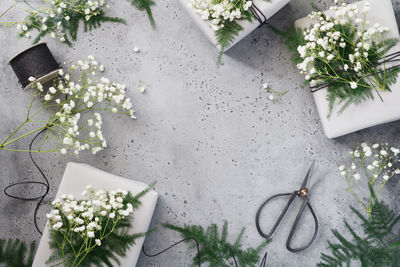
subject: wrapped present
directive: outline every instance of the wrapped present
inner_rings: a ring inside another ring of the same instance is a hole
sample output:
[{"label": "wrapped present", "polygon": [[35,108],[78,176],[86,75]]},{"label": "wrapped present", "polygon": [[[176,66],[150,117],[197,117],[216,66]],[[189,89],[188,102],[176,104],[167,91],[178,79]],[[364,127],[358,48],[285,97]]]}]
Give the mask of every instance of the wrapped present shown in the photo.
[{"label": "wrapped present", "polygon": [[[134,195],[149,187],[146,184],[124,178],[111,174],[105,172],[85,164],[73,163],[68,163],[57,194],[57,199],[62,194],[72,194],[76,196],[80,195],[85,189],[88,184],[98,189],[109,190],[114,190],[118,188],[129,191]],[[157,191],[151,190],[140,199],[142,203],[138,209],[134,211],[131,233],[139,233],[147,231],[155,208],[158,196]],[[33,263],[33,267],[42,267],[47,266],[46,262],[52,253],[49,246],[49,230],[47,226],[44,231]],[[136,265],[144,241],[144,237],[137,240],[135,244],[128,250],[125,258],[120,258],[121,266],[126,267],[131,267]]]},{"label": "wrapped present", "polygon": [[[357,104],[352,104],[339,113],[340,107],[334,106],[330,114],[328,97],[328,92],[326,88],[317,91],[313,93],[315,101],[323,127],[325,133],[328,138],[333,138],[337,137],[366,128],[400,119],[400,111],[399,107],[400,99],[400,78],[396,83],[390,86],[392,92],[387,91],[383,91],[379,93],[383,100],[381,100],[377,93],[373,90],[374,99],[368,99]],[[367,20],[369,20],[371,25],[378,23],[383,26],[386,26],[389,30],[387,37],[392,38],[399,38],[399,32],[391,0],[372,0],[353,3],[362,9],[365,3],[369,1],[370,9],[367,14]],[[310,19],[308,17],[297,20],[295,23],[295,28],[308,28],[311,23]],[[396,44],[387,54],[400,51],[400,44]]]},{"label": "wrapped present", "polygon": [[[189,5],[192,0],[179,0],[182,5],[187,12],[191,17],[195,23],[212,43],[219,49],[220,49],[215,36],[215,33],[210,26],[211,22],[206,20],[203,20],[201,16],[197,14],[195,9]],[[264,20],[268,19],[276,13],[291,0],[272,0],[268,1],[264,0],[254,0],[253,3],[257,9],[257,13],[261,12],[263,15],[259,14]],[[254,17],[252,21],[244,20],[239,20],[238,22],[243,28],[230,44],[230,45],[225,48],[224,51],[228,50],[230,48],[249,34],[259,26],[260,26],[260,22],[256,19]]]}]

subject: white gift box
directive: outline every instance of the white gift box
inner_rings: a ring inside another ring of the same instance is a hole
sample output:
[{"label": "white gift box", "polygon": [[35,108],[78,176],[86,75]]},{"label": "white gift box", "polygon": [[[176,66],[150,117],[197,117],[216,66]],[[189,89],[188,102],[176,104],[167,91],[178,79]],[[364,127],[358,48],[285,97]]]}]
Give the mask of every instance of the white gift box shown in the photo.
[{"label": "white gift box", "polygon": [[[369,99],[358,104],[352,104],[345,109],[343,113],[338,113],[340,106],[335,105],[329,118],[329,103],[327,99],[327,89],[325,88],[313,93],[315,101],[322,123],[325,134],[329,138],[333,138],[373,126],[394,121],[400,119],[400,77],[398,77],[398,81],[390,87],[393,92],[379,92],[383,100],[382,102],[376,92],[374,92],[374,99]],[[353,3],[362,8],[366,2],[370,2],[370,9],[366,16],[369,21],[371,26],[376,23],[389,28],[388,37],[392,37],[399,38],[399,32],[391,0],[370,0]],[[294,23],[296,28],[308,28],[311,23],[307,17],[298,20]],[[400,45],[398,44],[387,53],[389,54],[395,52],[400,51]]]},{"label": "white gift box", "polygon": [[[219,48],[215,35],[215,32],[210,28],[211,22],[209,21],[201,19],[201,15],[197,14],[195,9],[189,6],[190,0],[179,0],[183,7],[191,17],[195,23],[207,37],[209,41]],[[291,0],[271,0],[269,3],[265,0],[254,0],[253,2],[257,7],[264,15],[267,20],[288,3]],[[223,51],[226,51],[258,27],[260,24],[253,16],[253,20],[251,22],[247,20],[238,20],[238,24],[240,24],[243,28],[239,33],[234,39],[233,42]]]},{"label": "white gift box", "polygon": [[[103,189],[109,191],[120,188],[129,191],[134,195],[149,187],[146,184],[124,178],[108,173],[85,164],[75,163],[70,162],[67,166],[57,194],[57,198],[62,194],[72,194],[78,198],[85,189],[87,185],[92,185],[95,190]],[[157,191],[151,190],[141,198],[141,204],[139,208],[134,211],[131,233],[139,233],[147,231],[155,208],[158,196]],[[46,226],[38,247],[32,267],[42,267],[47,266],[46,262],[51,255],[51,251],[49,245],[49,230]],[[136,240],[136,244],[131,247],[126,253],[126,257],[120,258],[121,267],[132,267],[136,265],[144,241],[144,237]]]}]

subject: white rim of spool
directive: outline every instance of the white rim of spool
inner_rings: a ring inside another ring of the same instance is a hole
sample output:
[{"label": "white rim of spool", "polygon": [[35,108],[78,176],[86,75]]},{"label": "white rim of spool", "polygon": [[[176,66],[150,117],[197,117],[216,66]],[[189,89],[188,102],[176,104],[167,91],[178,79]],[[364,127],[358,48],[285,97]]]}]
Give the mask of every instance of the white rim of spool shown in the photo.
[{"label": "white rim of spool", "polygon": [[38,83],[39,81],[42,85],[43,84],[55,78],[59,75],[59,70],[62,70],[62,68],[60,68],[58,69],[53,71],[43,76],[39,77],[34,81],[28,84],[24,89],[25,90],[26,90],[32,87]]}]

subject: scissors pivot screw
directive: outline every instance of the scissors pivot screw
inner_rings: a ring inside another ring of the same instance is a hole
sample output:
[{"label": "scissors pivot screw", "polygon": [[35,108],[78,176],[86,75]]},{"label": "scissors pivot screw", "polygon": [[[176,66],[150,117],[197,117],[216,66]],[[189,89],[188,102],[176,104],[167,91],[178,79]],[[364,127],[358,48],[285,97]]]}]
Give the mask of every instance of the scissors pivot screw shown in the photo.
[{"label": "scissors pivot screw", "polygon": [[306,189],[301,189],[299,195],[302,197],[306,197],[308,194],[308,190]]}]

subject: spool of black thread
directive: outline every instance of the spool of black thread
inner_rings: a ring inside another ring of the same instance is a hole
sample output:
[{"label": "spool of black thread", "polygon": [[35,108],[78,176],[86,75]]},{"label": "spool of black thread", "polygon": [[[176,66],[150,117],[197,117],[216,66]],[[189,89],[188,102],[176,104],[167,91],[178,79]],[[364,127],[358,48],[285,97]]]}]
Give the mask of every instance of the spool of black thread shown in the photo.
[{"label": "spool of black thread", "polygon": [[[25,90],[34,83],[38,82],[45,83],[57,77],[58,75],[58,70],[61,69],[59,65],[56,61],[48,47],[46,43],[42,43],[32,46],[21,52],[9,61],[9,63],[18,78],[19,82]],[[34,82],[29,81],[30,76],[36,78]]]}]

